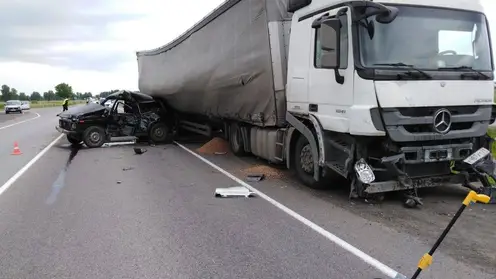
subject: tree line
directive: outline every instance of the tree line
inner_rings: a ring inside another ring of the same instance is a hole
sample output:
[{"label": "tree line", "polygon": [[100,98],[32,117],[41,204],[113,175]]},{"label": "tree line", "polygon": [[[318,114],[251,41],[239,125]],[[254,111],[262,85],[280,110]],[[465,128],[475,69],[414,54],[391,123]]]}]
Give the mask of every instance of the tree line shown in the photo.
[{"label": "tree line", "polygon": [[26,94],[25,92],[19,92],[14,88],[4,84],[1,87],[1,100],[4,101],[12,100],[31,101],[47,101],[62,100],[67,98],[74,100],[84,100],[93,97],[100,98],[104,98],[113,93],[114,93],[120,90],[115,90],[105,91],[93,96],[92,92],[73,92],[72,86],[66,83],[60,83],[54,87],[54,90],[49,90],[42,93],[35,91],[30,94]]}]

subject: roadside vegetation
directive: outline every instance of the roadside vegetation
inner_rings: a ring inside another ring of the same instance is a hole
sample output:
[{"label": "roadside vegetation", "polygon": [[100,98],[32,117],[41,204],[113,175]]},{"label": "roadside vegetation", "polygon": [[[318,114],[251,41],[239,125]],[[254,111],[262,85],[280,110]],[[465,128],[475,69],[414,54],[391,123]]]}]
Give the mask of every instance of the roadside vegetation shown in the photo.
[{"label": "roadside vegetation", "polygon": [[53,107],[62,106],[62,102],[66,98],[70,100],[69,105],[73,105],[83,103],[89,98],[104,98],[111,94],[120,91],[117,89],[101,92],[95,95],[91,92],[74,92],[72,86],[66,83],[60,83],[52,89],[42,93],[35,91],[31,93],[20,92],[16,89],[5,84],[1,85],[0,90],[0,109],[3,109],[6,101],[11,100],[29,101],[31,108]]},{"label": "roadside vegetation", "polygon": [[[38,108],[51,107],[55,107],[62,106],[63,100],[56,100],[52,101],[30,101],[30,108]],[[87,101],[83,100],[72,100],[70,101],[69,102],[69,106],[79,104],[85,103]],[[0,105],[0,109],[3,109],[4,107],[4,102],[1,102]]]}]

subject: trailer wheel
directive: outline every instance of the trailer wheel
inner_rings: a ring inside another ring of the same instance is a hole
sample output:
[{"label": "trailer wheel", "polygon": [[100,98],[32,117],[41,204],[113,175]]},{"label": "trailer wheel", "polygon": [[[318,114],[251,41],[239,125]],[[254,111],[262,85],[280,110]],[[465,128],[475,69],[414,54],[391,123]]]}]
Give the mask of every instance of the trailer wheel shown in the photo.
[{"label": "trailer wheel", "polygon": [[330,184],[336,179],[337,174],[330,170],[318,181],[315,180],[314,175],[314,169],[313,158],[310,145],[308,141],[304,135],[300,135],[295,145],[294,152],[294,169],[299,180],[305,185],[310,188],[315,189],[322,190],[328,188],[330,188]]},{"label": "trailer wheel", "polygon": [[244,144],[241,130],[240,126],[236,123],[234,123],[230,125],[229,130],[229,142],[231,151],[237,156],[242,156],[246,154],[244,147]]},{"label": "trailer wheel", "polygon": [[87,147],[92,148],[96,148],[100,147],[105,143],[106,139],[105,131],[102,127],[96,126],[90,126],[84,131],[83,136],[83,141]]}]

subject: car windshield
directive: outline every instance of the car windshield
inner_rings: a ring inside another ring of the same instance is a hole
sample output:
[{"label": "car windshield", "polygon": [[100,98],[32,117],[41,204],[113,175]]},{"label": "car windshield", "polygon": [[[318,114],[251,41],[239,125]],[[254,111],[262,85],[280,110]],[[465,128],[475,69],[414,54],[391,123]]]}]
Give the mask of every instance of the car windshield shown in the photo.
[{"label": "car windshield", "polygon": [[6,105],[19,105],[22,103],[19,101],[8,101],[7,100]]},{"label": "car windshield", "polygon": [[403,63],[420,69],[429,70],[445,67],[469,67],[475,70],[486,71],[492,71],[490,46],[489,42],[488,29],[485,16],[481,13],[466,11],[458,11],[445,9],[404,6],[398,6],[399,12],[397,17],[391,24],[382,24],[377,22],[373,16],[367,20],[373,21],[373,26],[366,27],[367,23],[360,26],[360,51],[362,64],[367,67],[377,67],[378,65]]}]

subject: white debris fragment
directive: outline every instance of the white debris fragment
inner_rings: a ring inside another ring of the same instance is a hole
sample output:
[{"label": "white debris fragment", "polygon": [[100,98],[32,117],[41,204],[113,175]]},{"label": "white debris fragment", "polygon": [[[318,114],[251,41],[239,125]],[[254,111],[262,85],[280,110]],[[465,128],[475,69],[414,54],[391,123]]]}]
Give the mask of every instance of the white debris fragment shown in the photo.
[{"label": "white debris fragment", "polygon": [[215,191],[215,196],[218,197],[224,197],[222,198],[231,197],[252,197],[254,193],[249,190],[248,188],[241,186],[234,186],[236,187],[222,188],[217,188]]}]

